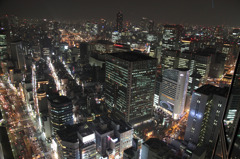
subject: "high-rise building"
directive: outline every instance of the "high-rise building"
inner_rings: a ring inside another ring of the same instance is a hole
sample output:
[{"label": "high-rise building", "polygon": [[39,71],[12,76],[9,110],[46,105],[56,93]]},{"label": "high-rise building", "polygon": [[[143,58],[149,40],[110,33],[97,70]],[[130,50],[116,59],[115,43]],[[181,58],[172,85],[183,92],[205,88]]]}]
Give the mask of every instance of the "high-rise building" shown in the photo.
[{"label": "high-rise building", "polygon": [[116,22],[117,24],[116,29],[118,32],[122,32],[123,28],[123,14],[120,10],[117,14]]},{"label": "high-rise building", "polygon": [[191,68],[192,54],[191,52],[183,52],[179,54],[179,57],[178,68],[188,68],[190,72],[191,75],[193,70]]},{"label": "high-rise building", "polygon": [[17,42],[12,42],[11,45],[11,59],[14,61],[16,68],[20,69],[24,69],[25,65],[25,53],[26,51],[24,46],[23,45],[22,41],[15,41]]},{"label": "high-rise building", "polygon": [[141,54],[133,52],[123,52],[121,53],[114,53],[106,55],[106,67],[105,82],[106,86],[105,93],[105,98],[106,104],[109,110],[113,113],[119,118],[123,120],[131,123],[135,123],[141,120],[145,120],[152,116],[154,88],[155,86],[156,71],[157,59]]},{"label": "high-rise building", "polygon": [[164,25],[163,35],[162,44],[162,49],[165,50],[165,49],[172,50],[179,50],[180,48],[180,41],[183,28],[181,25]]},{"label": "high-rise building", "polygon": [[178,68],[179,62],[179,56],[180,52],[176,50],[167,50],[163,51],[163,53],[161,59],[162,71],[167,70],[165,69],[169,69]]},{"label": "high-rise building", "polygon": [[175,119],[179,119],[183,113],[184,111],[185,103],[187,92],[188,85],[189,71],[188,69],[168,69],[163,72],[162,83],[161,87],[160,100],[160,105],[163,110],[169,114]]},{"label": "high-rise building", "polygon": [[201,54],[199,53],[194,55],[194,60],[192,60],[192,64],[191,64],[193,69],[192,69],[195,74],[200,74],[202,78],[201,81],[204,82],[206,81],[209,74],[210,67],[211,61],[211,55],[207,54]]},{"label": "high-rise building", "polygon": [[214,85],[204,85],[193,92],[190,108],[189,115],[186,129],[184,139],[188,144],[188,149],[193,150],[197,147],[199,147],[203,146],[206,148],[212,149],[217,140],[217,135],[220,129],[220,125],[227,98],[228,88],[226,87],[222,88],[213,86]]},{"label": "high-rise building", "polygon": [[63,126],[68,125],[72,125],[73,123],[73,108],[72,101],[68,98],[65,96],[50,96],[49,100],[50,108],[50,115],[52,127],[54,132],[57,130],[60,130]]},{"label": "high-rise building", "polygon": [[222,53],[216,52],[215,51],[212,55],[211,59],[211,63],[209,73],[209,77],[214,78],[221,78],[221,77],[224,73],[224,67],[226,56],[227,55]]},{"label": "high-rise building", "polygon": [[0,28],[0,64],[1,62],[1,61],[7,58],[8,56],[8,54],[7,49],[8,51],[7,44],[7,32],[3,29]]},{"label": "high-rise building", "polygon": [[240,58],[238,55],[238,57],[234,74],[228,97],[228,101],[227,101],[225,113],[221,124],[221,132],[219,133],[219,137],[218,142],[215,146],[214,152],[215,156],[217,156],[226,159],[230,158],[235,159],[240,158],[240,153],[239,155],[240,147],[239,149],[240,141],[240,97],[239,93],[240,89]]}]

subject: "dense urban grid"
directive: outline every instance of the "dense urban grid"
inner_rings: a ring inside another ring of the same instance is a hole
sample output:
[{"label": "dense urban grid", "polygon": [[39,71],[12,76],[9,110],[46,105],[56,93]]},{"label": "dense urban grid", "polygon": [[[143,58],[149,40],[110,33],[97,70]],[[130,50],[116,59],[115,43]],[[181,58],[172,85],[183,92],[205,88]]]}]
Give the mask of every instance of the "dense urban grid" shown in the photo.
[{"label": "dense urban grid", "polygon": [[26,19],[11,15],[1,15],[0,20],[0,146],[0,159],[35,159],[39,158],[54,159],[177,159],[202,159],[207,158],[240,159],[240,59],[239,55],[240,47],[240,28],[227,26],[211,26],[168,24],[161,24],[145,17],[141,18],[139,25],[124,20],[124,13],[120,11],[116,13],[116,19],[112,21],[101,19],[97,21],[86,21],[82,23],[72,23],[51,19]]}]

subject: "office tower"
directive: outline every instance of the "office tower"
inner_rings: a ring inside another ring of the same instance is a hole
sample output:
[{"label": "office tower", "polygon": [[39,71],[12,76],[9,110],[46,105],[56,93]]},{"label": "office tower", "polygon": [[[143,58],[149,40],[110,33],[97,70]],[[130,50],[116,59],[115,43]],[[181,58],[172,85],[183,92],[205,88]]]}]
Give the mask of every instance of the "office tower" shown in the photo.
[{"label": "office tower", "polygon": [[191,95],[192,95],[193,91],[199,88],[200,84],[201,84],[202,76],[201,75],[194,72],[193,74],[189,76],[188,89],[188,94]]},{"label": "office tower", "polygon": [[167,70],[165,69],[170,69],[177,68],[179,64],[179,56],[180,52],[176,50],[167,50],[163,51],[161,59],[162,71]]},{"label": "office tower", "polygon": [[77,124],[72,126],[68,126],[65,128],[57,131],[56,134],[56,142],[58,146],[57,147],[58,156],[59,158],[76,159],[80,159],[79,144],[79,139],[77,134],[78,128]]},{"label": "office tower", "polygon": [[193,71],[192,71],[193,73],[201,75],[202,79],[201,77],[201,82],[205,83],[204,82],[206,81],[209,74],[210,67],[211,61],[211,55],[202,53],[204,54],[202,54],[198,53],[194,55],[194,60],[191,61],[192,65],[191,63],[192,67],[191,65]]},{"label": "office tower", "polygon": [[228,99],[226,106],[227,106],[225,112],[221,125],[221,131],[219,134],[219,139],[214,150],[215,150],[215,155],[222,158],[231,158],[235,159],[240,158],[239,150],[240,140],[239,135],[240,137],[240,97],[239,93],[240,89],[240,58],[238,55],[238,57],[231,87],[229,92]]},{"label": "office tower", "polygon": [[190,51],[190,49],[191,39],[189,38],[184,38],[186,39],[182,39],[181,42],[181,52]]},{"label": "office tower", "polygon": [[60,128],[66,125],[72,125],[73,123],[73,110],[72,112],[73,106],[71,100],[64,96],[60,96],[56,95],[57,96],[51,95],[49,99],[50,109],[50,115],[52,127],[54,132],[57,130],[60,130]]},{"label": "office tower", "polygon": [[193,150],[197,147],[201,147],[201,146],[205,147],[207,151],[212,149],[214,144],[215,144],[217,139],[217,135],[220,129],[220,125],[227,98],[228,91],[227,87],[222,88],[213,86],[211,85],[204,85],[193,92],[190,108],[189,115],[186,129],[184,139],[188,144],[188,149]]},{"label": "office tower", "polygon": [[117,14],[116,22],[117,24],[116,29],[118,32],[122,32],[123,28],[123,14],[120,10]]},{"label": "office tower", "polygon": [[0,64],[2,60],[7,59],[8,55],[7,49],[8,51],[7,42],[7,34],[6,36],[7,32],[2,28],[2,30],[0,27]]},{"label": "office tower", "polygon": [[106,104],[110,112],[111,112],[119,118],[127,122],[136,123],[150,118],[152,114],[153,103],[153,99],[155,83],[156,71],[157,59],[141,54],[133,52],[123,52],[121,53],[114,53],[106,55],[106,67],[105,82],[106,86],[105,93],[105,98]]},{"label": "office tower", "polygon": [[19,69],[24,69],[25,65],[25,49],[23,45],[22,41],[15,41],[17,42],[12,42],[10,48],[11,46],[11,54],[10,58],[14,61],[15,67]]},{"label": "office tower", "polygon": [[181,25],[164,25],[163,35],[162,44],[162,49],[164,50],[168,49],[169,50],[179,50],[180,48],[180,44],[181,36],[183,28]]},{"label": "office tower", "polygon": [[160,105],[163,110],[167,113],[171,115],[172,115],[173,119],[177,120],[178,119],[180,118],[184,111],[186,97],[188,82],[189,74],[189,70],[187,69],[168,69],[163,72],[162,83],[161,88],[160,101]]},{"label": "office tower", "polygon": [[177,159],[180,157],[177,157],[171,149],[172,148],[168,147],[166,143],[157,138],[150,138],[142,144],[142,148],[141,159],[157,159],[164,158],[173,159]]},{"label": "office tower", "polygon": [[191,52],[183,52],[179,54],[179,57],[178,68],[188,68],[190,73],[191,75],[193,71],[191,67],[192,65],[191,66],[192,58],[193,57]]},{"label": "office tower", "polygon": [[209,77],[212,78],[221,78],[221,77],[224,73],[224,66],[225,62],[226,54],[221,53],[217,52],[214,52],[212,55],[211,59],[211,63],[209,73]]}]

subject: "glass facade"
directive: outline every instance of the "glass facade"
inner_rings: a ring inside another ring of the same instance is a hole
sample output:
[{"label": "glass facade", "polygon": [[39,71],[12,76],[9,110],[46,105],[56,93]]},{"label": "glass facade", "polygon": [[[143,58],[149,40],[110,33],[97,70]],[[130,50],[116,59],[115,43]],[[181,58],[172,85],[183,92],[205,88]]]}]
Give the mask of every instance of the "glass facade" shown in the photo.
[{"label": "glass facade", "polygon": [[5,59],[7,58],[7,44],[6,33],[5,32],[0,30],[0,62]]},{"label": "glass facade", "polygon": [[61,96],[60,95],[58,100],[56,100],[50,101],[51,107],[51,112],[50,110],[51,116],[51,122],[54,131],[58,130],[65,125],[72,125],[73,123],[73,106],[71,100],[70,101],[67,97]]},{"label": "glass facade", "polygon": [[225,116],[223,122],[224,131],[226,147],[228,152],[229,158],[239,158],[240,156],[240,152],[239,154],[240,148],[240,130],[239,126],[240,106],[240,93],[239,95],[240,89],[240,60],[238,57],[238,61],[236,67],[235,73],[233,78],[232,87],[229,95],[229,99]]},{"label": "glass facade", "polygon": [[[151,58],[144,60],[131,60],[123,59],[109,55],[106,58],[106,71],[105,80],[106,88],[105,92],[106,104],[109,110],[113,112],[122,119],[129,122],[140,117],[145,117],[143,116],[151,115],[153,106],[153,99],[155,83],[157,59]],[[140,54],[136,56],[146,56]]]},{"label": "glass facade", "polygon": [[238,54],[238,56],[234,74],[233,79],[229,93],[225,112],[222,123],[222,128],[220,133],[219,134],[219,140],[217,144],[215,145],[214,154],[216,156],[223,158],[235,159],[239,159],[240,157],[240,121],[239,123],[240,115],[240,93],[239,95],[240,89],[240,59]]}]

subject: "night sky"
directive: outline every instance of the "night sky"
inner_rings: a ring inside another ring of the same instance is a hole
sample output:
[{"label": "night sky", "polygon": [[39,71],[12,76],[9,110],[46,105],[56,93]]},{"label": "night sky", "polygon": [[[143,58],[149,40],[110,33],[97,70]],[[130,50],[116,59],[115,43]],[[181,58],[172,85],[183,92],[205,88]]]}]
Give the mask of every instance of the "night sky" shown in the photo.
[{"label": "night sky", "polygon": [[65,0],[0,0],[0,14],[15,14],[15,15],[28,18],[33,17],[41,18],[68,19],[80,21],[85,20],[98,20],[100,17],[108,20],[115,21],[117,11],[121,10],[124,15],[124,20],[137,21],[143,16],[161,23],[173,23],[190,24],[217,25],[221,24],[228,25],[240,25],[240,0],[214,0],[214,8],[212,4],[212,0],[144,0],[146,1],[138,0]]}]

